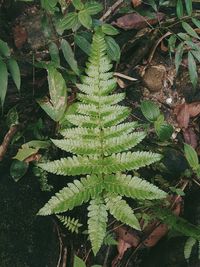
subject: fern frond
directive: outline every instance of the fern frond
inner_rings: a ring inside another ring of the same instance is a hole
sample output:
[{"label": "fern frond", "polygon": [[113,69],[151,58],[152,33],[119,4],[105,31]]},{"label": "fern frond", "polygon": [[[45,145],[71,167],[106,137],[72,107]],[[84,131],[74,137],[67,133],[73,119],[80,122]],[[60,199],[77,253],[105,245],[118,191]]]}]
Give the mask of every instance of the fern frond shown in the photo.
[{"label": "fern frond", "polygon": [[97,198],[93,200],[91,200],[90,205],[88,208],[89,213],[88,214],[89,219],[88,220],[88,229],[90,240],[92,245],[92,249],[95,255],[99,250],[103,242],[104,238],[106,234],[107,216],[107,209],[101,198]]},{"label": "fern frond", "polygon": [[52,138],[52,141],[56,146],[65,151],[70,152],[77,154],[89,155],[90,154],[101,154],[101,145],[100,141],[96,140],[87,140],[89,141],[78,139],[72,139],[64,140],[66,139],[58,140],[53,140]]},{"label": "fern frond", "polygon": [[67,229],[73,233],[73,232],[78,233],[79,229],[82,225],[81,222],[80,224],[78,219],[77,219],[65,216],[56,215],[58,216],[55,216],[58,218]]},{"label": "fern frond", "polygon": [[107,96],[101,96],[91,95],[87,95],[79,93],[78,95],[77,93],[77,98],[84,103],[88,104],[103,105],[112,105],[116,104],[120,102],[125,98],[125,94],[124,93],[120,93]]},{"label": "fern frond", "polygon": [[114,195],[110,194],[109,196],[108,194],[105,200],[106,202],[106,207],[108,208],[110,212],[115,218],[123,223],[128,225],[132,227],[137,230],[141,230],[140,224],[139,224],[138,220],[134,214],[132,208],[127,204],[125,200],[124,200],[119,196]]},{"label": "fern frond", "polygon": [[[65,138],[76,139],[87,139],[92,142],[94,140],[98,137],[99,137],[101,132],[99,128],[98,127],[94,128],[79,127],[75,127],[73,128],[65,129],[60,132]],[[126,122],[128,123],[123,123],[116,126],[112,126],[110,127],[104,128],[104,137],[106,140],[112,138],[112,137],[116,137],[124,135],[125,136],[134,130],[137,124],[137,122]]]},{"label": "fern frond", "polygon": [[126,175],[119,173],[115,175],[109,175],[105,176],[104,181],[106,190],[112,193],[116,193],[120,195],[137,199],[142,200],[149,199],[149,200],[166,198],[167,194],[163,191],[161,190],[157,187],[149,182],[137,177],[133,177],[130,175]]},{"label": "fern frond", "polygon": [[85,178],[81,178],[80,181],[76,180],[72,183],[70,183],[56,194],[56,195],[52,197],[38,213],[38,215],[47,215],[65,212],[65,211],[70,210],[71,210],[75,207],[80,205],[84,202],[88,202],[90,198],[95,197],[96,197],[101,193],[103,189],[103,185],[102,180],[98,179],[100,178],[96,176],[88,176]]},{"label": "fern frond", "polygon": [[104,244],[109,246],[113,245],[117,245],[118,243],[116,239],[115,241],[115,237],[114,239],[113,234],[109,233],[108,232],[104,238],[103,242]]},{"label": "fern frond", "polygon": [[121,136],[108,139],[104,142],[104,147],[105,155],[109,155],[109,154],[121,152],[129,149],[132,148],[142,141],[145,137],[147,135],[143,132],[137,132],[127,135],[121,135]]},{"label": "fern frond", "polygon": [[191,237],[189,237],[186,241],[185,245],[184,246],[184,256],[185,260],[189,260],[190,256],[191,256],[192,250],[197,241],[193,238]]}]

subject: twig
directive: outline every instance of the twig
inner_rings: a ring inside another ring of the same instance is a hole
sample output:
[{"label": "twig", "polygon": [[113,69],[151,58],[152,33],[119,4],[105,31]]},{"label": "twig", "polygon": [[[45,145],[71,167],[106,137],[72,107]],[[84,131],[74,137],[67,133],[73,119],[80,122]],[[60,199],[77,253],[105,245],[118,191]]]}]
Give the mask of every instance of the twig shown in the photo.
[{"label": "twig", "polygon": [[11,140],[16,132],[17,132],[19,125],[15,125],[11,126],[9,130],[6,134],[1,145],[0,146],[0,161],[2,161],[4,156],[6,153],[9,145],[11,141]]},{"label": "twig", "polygon": [[122,5],[124,1],[123,0],[119,0],[115,2],[107,11],[100,19],[101,22],[102,20],[102,22],[107,20],[110,15],[114,12]]},{"label": "twig", "polygon": [[128,80],[133,81],[137,81],[138,79],[128,76],[124,74],[118,72],[114,72],[114,76],[120,77],[125,79]]},{"label": "twig", "polygon": [[67,262],[67,247],[64,247],[63,258],[62,266],[60,267],[66,267],[67,265],[66,266]]},{"label": "twig", "polygon": [[57,231],[59,242],[59,256],[58,260],[57,265],[56,267],[60,267],[62,257],[63,245],[62,239],[59,228],[55,220],[53,219],[54,224]]}]

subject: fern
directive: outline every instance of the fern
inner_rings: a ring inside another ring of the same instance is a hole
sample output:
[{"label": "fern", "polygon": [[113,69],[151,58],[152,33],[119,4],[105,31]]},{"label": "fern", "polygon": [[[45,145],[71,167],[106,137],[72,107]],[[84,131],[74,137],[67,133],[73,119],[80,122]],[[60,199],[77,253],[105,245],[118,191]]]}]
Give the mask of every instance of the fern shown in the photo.
[{"label": "fern", "polygon": [[193,248],[197,241],[193,238],[191,237],[189,237],[186,242],[184,248],[184,256],[187,261],[188,261],[191,255],[192,251]]},{"label": "fern", "polygon": [[135,132],[136,123],[126,121],[130,113],[130,109],[119,104],[125,97],[125,93],[117,93],[111,94],[116,87],[116,82],[111,71],[112,65],[106,54],[106,45],[103,33],[98,29],[93,38],[91,49],[91,54],[85,70],[86,75],[82,77],[82,83],[77,85],[80,91],[77,96],[78,101],[75,105],[74,114],[65,114],[64,116],[74,127],[62,130],[61,133],[64,138],[60,140],[52,140],[56,146],[65,151],[73,153],[75,155],[50,162],[39,164],[41,168],[49,172],[59,175],[69,176],[80,175],[87,175],[86,177],[69,184],[49,200],[43,208],[39,211],[38,215],[46,215],[62,213],[86,202],[90,203],[88,209],[88,221],[89,237],[92,244],[93,252],[96,254],[100,248],[106,235],[107,215],[108,211],[118,220],[133,227],[138,230],[140,229],[139,223],[131,208],[122,197],[124,196],[142,200],[149,199],[149,200],[166,198],[166,193],[162,191],[155,186],[139,178],[123,174],[123,172],[134,170],[147,166],[160,160],[161,156],[155,153],[142,151],[138,152],[129,151],[145,138],[145,132]]},{"label": "fern", "polygon": [[70,217],[57,215],[57,217],[63,224],[67,229],[73,233],[73,232],[78,233],[79,229],[79,228],[83,225],[79,223],[78,219],[72,218]]}]

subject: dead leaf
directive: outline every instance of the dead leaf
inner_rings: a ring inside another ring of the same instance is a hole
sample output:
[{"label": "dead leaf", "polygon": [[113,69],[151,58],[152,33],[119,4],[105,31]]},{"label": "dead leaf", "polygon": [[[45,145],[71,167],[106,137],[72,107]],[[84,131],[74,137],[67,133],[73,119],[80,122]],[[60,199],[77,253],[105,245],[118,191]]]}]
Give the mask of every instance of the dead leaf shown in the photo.
[{"label": "dead leaf", "polygon": [[15,45],[18,49],[22,48],[22,46],[26,43],[28,36],[27,32],[25,28],[19,25],[16,25],[13,30],[14,40]]},{"label": "dead leaf", "polygon": [[183,134],[185,142],[190,145],[195,149],[197,148],[198,144],[198,138],[193,128],[191,127],[189,127],[183,131]]},{"label": "dead leaf", "polygon": [[194,117],[200,114],[200,102],[194,102],[189,104],[185,103],[178,105],[175,107],[174,112],[176,114],[176,118],[179,126],[181,128],[188,128],[190,118],[193,117]]},{"label": "dead leaf", "polygon": [[136,7],[140,5],[141,5],[142,1],[143,0],[132,0],[132,3],[134,7]]},{"label": "dead leaf", "polygon": [[138,29],[138,30],[146,27],[149,25],[153,25],[158,23],[160,21],[165,17],[165,14],[160,12],[156,13],[154,13],[155,17],[156,18],[150,18],[146,16],[142,16],[138,14],[135,13],[127,14],[117,19],[115,23],[114,21],[112,24],[118,26],[118,27],[126,30],[133,29]]}]

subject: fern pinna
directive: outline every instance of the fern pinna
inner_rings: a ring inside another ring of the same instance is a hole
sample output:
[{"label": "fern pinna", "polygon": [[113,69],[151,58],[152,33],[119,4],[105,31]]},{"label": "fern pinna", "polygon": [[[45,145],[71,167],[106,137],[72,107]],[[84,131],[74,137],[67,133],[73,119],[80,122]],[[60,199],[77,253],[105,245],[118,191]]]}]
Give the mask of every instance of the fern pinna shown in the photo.
[{"label": "fern pinna", "polygon": [[122,173],[131,170],[135,170],[160,160],[160,155],[155,153],[147,152],[134,152],[128,151],[144,139],[146,133],[142,132],[134,132],[136,122],[124,122],[130,114],[129,108],[117,104],[125,98],[125,93],[111,93],[116,87],[116,81],[111,71],[112,65],[106,53],[106,45],[103,33],[99,31],[94,34],[91,49],[91,54],[85,70],[86,75],[82,77],[82,84],[76,84],[80,91],[76,105],[76,110],[75,114],[67,114],[66,118],[74,127],[63,130],[62,133],[65,139],[57,140],[52,140],[55,145],[61,149],[74,154],[73,156],[50,162],[38,164],[42,169],[55,174],[68,176],[73,175],[87,175],[69,184],[50,199],[38,214],[43,215],[57,214],[71,210],[85,202],[89,202],[88,211],[88,228],[89,236],[94,254],[98,252],[103,242],[105,236],[108,217],[108,211],[118,220],[140,231],[140,225],[132,209],[122,197],[124,196],[140,200],[148,199],[149,200],[165,198],[167,194],[145,180]]}]

